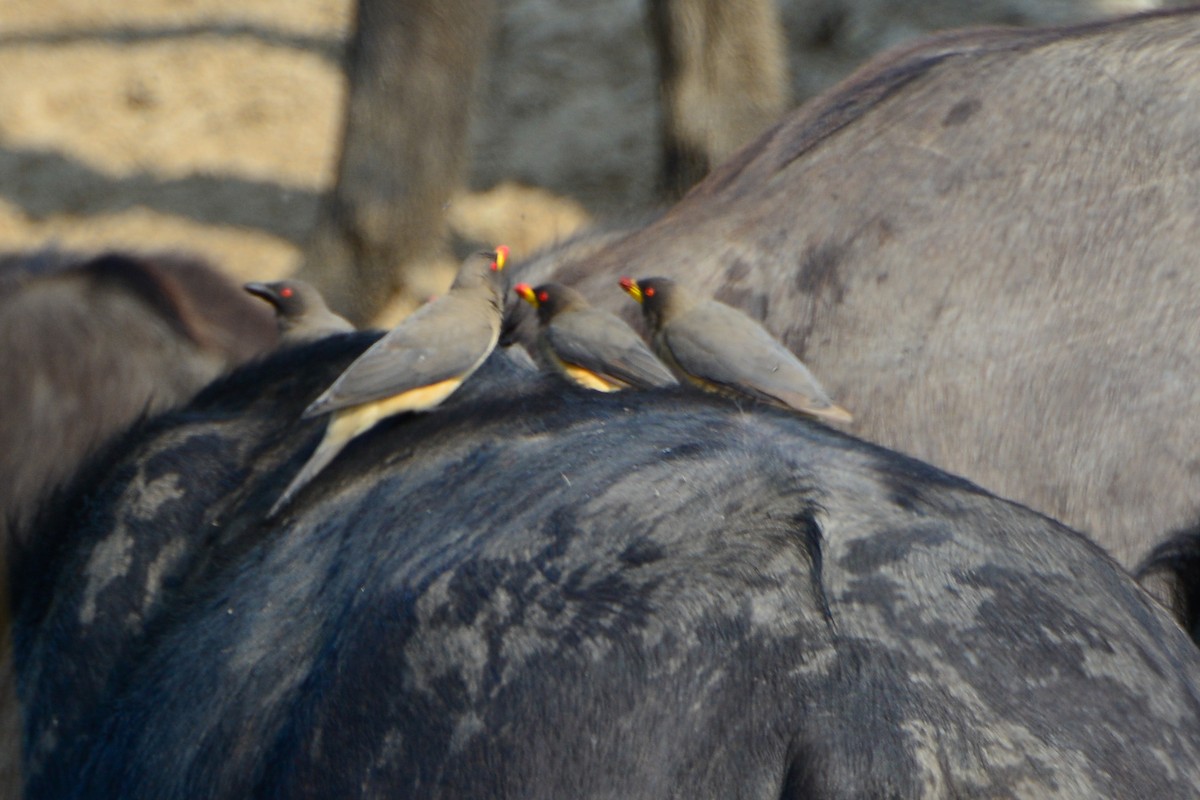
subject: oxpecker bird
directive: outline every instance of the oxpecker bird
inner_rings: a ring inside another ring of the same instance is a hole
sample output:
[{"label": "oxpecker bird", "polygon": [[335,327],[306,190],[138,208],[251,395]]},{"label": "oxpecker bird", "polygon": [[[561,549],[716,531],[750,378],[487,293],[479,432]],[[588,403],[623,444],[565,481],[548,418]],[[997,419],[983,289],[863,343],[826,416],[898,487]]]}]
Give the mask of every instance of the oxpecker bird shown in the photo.
[{"label": "oxpecker bird", "polygon": [[634,387],[646,388],[674,385],[678,382],[633,329],[615,315],[590,306],[581,293],[570,287],[554,283],[544,284],[534,288],[521,282],[513,290],[536,309],[539,322],[538,347],[545,361],[562,377],[585,388],[606,392]]},{"label": "oxpecker bird", "polygon": [[834,404],[808,368],[790,351],[774,338],[757,322],[737,309],[711,299],[696,296],[671,279],[657,277],[637,280],[623,276],[620,286],[640,304],[658,356],[682,379],[707,391],[750,397],[831,422],[850,422],[853,418],[848,411]]},{"label": "oxpecker bird", "polygon": [[296,344],[326,337],[333,334],[354,331],[354,327],[349,321],[330,310],[318,290],[310,284],[302,280],[292,279],[267,283],[254,282],[245,284],[243,288],[251,294],[261,298],[270,304],[274,310],[282,344]]},{"label": "oxpecker bird", "polygon": [[449,292],[417,310],[358,357],[302,414],[302,418],[331,414],[323,440],[268,513],[273,516],[354,438],[372,428],[377,422],[400,413],[426,411],[444,402],[486,359],[496,345],[500,331],[505,288],[500,273],[508,258],[508,247],[500,246],[493,252],[476,252],[462,264]]}]

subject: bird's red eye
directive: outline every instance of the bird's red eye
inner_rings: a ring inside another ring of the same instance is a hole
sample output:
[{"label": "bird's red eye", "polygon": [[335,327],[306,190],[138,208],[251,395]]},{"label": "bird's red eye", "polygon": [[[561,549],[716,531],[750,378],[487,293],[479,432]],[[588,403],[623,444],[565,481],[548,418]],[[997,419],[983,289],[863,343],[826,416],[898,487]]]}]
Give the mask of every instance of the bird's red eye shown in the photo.
[{"label": "bird's red eye", "polygon": [[643,295],[646,297],[653,297],[655,294],[655,289],[652,287],[647,287],[643,289]]},{"label": "bird's red eye", "polygon": [[294,294],[294,290],[289,287],[285,287],[280,290],[280,296],[284,298],[290,298]]},{"label": "bird's red eye", "polygon": [[543,291],[538,294],[538,300],[543,303],[548,302],[549,298],[548,292]]}]

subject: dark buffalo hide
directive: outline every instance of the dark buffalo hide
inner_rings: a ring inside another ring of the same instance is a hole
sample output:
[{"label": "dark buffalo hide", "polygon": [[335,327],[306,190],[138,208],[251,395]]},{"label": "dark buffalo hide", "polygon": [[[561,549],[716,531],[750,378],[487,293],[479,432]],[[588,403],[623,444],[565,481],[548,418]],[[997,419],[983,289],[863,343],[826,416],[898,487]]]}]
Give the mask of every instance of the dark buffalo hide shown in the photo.
[{"label": "dark buffalo hide", "polygon": [[274,521],[263,514],[320,437],[321,421],[296,422],[300,412],[374,337],[354,333],[282,353],[212,386],[187,408],[142,425],[96,461],[43,517],[16,569],[16,651],[25,720],[31,798],[464,797],[776,798],[917,796],[1194,797],[1200,790],[1200,655],[1181,631],[1102,550],[1070,529],[926,465],[780,411],[674,390],[606,395],[561,386],[500,352],[440,410],[393,419],[355,441]]}]

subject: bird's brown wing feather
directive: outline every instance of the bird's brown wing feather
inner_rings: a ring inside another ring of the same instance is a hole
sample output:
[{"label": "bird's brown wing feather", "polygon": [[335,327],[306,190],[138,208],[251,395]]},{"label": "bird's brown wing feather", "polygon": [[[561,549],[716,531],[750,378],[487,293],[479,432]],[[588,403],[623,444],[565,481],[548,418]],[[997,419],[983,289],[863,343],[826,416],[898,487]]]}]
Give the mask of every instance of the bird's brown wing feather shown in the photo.
[{"label": "bird's brown wing feather", "polygon": [[781,402],[798,410],[817,409],[832,406],[832,402],[815,377],[799,359],[754,321],[734,309],[715,303],[709,303],[693,309],[686,314],[670,321],[661,334],[674,359],[684,371],[706,382],[765,400]]},{"label": "bird's brown wing feather", "polygon": [[305,412],[306,417],[378,400],[468,374],[479,365],[495,345],[499,329],[498,314],[490,312],[486,305],[470,299],[447,295],[420,309],[364,352],[339,377]]},{"label": "bird's brown wing feather", "polygon": [[543,332],[556,355],[563,361],[586,369],[602,377],[614,378],[623,383],[644,388],[673,385],[678,382],[646,345],[639,335],[616,316],[595,309],[560,314]]}]

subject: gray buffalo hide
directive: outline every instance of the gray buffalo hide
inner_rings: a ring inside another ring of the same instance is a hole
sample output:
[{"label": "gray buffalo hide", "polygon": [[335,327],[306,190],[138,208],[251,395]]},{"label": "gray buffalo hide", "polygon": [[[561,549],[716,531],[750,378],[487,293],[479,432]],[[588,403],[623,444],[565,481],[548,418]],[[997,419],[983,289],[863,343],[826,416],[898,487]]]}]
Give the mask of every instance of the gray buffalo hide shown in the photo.
[{"label": "gray buffalo hide", "polygon": [[920,457],[1090,533],[1127,565],[1164,533],[1196,520],[1200,506],[1200,197],[1200,12],[1190,11],[1057,31],[956,34],[883,57],[801,110],[736,155],[657,221],[585,257],[547,255],[519,274],[526,280],[548,275],[579,285],[593,301],[635,317],[636,308],[615,284],[620,274],[676,276],[759,317],[812,367],[837,401],[857,415],[853,433]]}]

